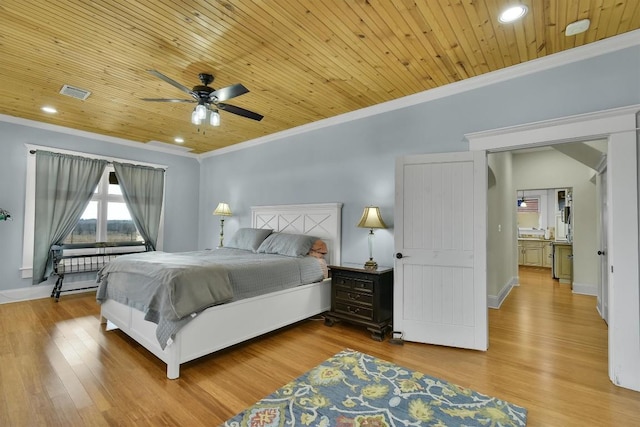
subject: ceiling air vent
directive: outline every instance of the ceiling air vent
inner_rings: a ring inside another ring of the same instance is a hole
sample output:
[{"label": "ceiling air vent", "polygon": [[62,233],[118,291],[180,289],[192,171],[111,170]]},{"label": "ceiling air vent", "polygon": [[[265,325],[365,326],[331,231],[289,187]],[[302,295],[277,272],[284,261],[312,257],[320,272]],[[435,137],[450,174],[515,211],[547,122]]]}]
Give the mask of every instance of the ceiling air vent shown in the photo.
[{"label": "ceiling air vent", "polygon": [[92,92],[86,90],[75,87],[68,85],[63,85],[63,86],[59,93],[68,96],[78,99],[82,100],[86,100]]}]

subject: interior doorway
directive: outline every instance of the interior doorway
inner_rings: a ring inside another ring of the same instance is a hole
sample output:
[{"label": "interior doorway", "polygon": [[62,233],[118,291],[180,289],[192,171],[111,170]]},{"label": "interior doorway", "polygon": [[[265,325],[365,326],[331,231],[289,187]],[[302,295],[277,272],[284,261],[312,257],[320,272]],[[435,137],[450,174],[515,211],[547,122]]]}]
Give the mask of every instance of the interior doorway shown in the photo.
[{"label": "interior doorway", "polygon": [[[553,188],[517,189],[513,203],[516,207],[517,243],[517,262],[519,274],[522,267],[535,267],[547,272],[550,279],[570,285],[573,290],[573,229],[572,224],[573,188],[569,187]],[[580,218],[584,224],[588,224],[588,219],[597,222],[597,216],[591,218]],[[582,230],[590,233],[594,231],[591,226],[583,226]],[[524,179],[517,177],[512,181],[523,183]],[[583,236],[579,236],[579,241],[588,241]],[[595,285],[592,290],[595,296]]]},{"label": "interior doorway", "polygon": [[[606,139],[598,139],[577,141],[540,147],[533,150],[510,150],[512,161],[512,173],[510,179],[518,189],[543,189],[520,192],[540,201],[541,219],[537,224],[527,223],[525,215],[534,215],[517,213],[518,223],[518,238],[526,237],[541,238],[543,233],[551,237],[554,262],[548,266],[554,268],[553,277],[573,284],[573,292],[601,297],[602,275],[599,266],[602,258],[598,255],[601,245],[599,240],[600,230],[604,226],[599,195],[607,192],[600,187],[604,184],[599,178],[602,172],[606,168],[608,144]],[[599,299],[598,307],[602,306]]]},{"label": "interior doorway", "polygon": [[[607,159],[607,209],[609,224],[607,231],[608,257],[608,267],[616,267],[607,270],[608,281],[609,359],[609,379],[616,385],[640,391],[640,347],[637,338],[640,333],[640,274],[637,264],[639,251],[638,200],[638,178],[637,117],[640,110],[640,105],[627,107],[496,130],[467,134],[470,151],[501,152],[518,148],[533,147],[563,143],[569,141],[584,141],[600,137],[608,140]],[[489,223],[489,240],[495,231]],[[490,277],[492,266],[488,263],[487,270]],[[498,289],[498,297],[507,296]],[[496,228],[501,231],[500,223]]]}]

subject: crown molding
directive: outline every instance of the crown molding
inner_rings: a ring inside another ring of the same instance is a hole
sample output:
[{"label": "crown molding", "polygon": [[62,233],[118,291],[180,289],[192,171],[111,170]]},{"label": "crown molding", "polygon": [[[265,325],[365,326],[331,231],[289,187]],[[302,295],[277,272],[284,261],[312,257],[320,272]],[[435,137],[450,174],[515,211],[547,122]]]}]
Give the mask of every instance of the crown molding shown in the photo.
[{"label": "crown molding", "polygon": [[6,115],[0,114],[0,122],[6,122],[43,130],[71,135],[130,147],[150,151],[166,153],[174,155],[198,159],[198,155],[187,152],[180,146],[175,149],[169,148],[170,144],[159,143],[155,141],[151,141],[151,145],[121,138],[98,134],[91,132],[73,129],[62,126]]},{"label": "crown molding", "polygon": [[0,114],[0,121],[117,144],[134,148],[165,153],[199,160],[253,147],[270,142],[332,126],[381,114],[439,99],[539,72],[631,47],[640,45],[640,29],[629,32],[512,66],[418,93],[314,122],[205,153],[197,154],[186,152],[179,147],[173,148],[146,144],[125,139],[72,129],[61,126]]},{"label": "crown molding", "polygon": [[635,30],[630,32],[591,43],[512,66],[425,91],[354,111],[255,139],[205,153],[200,154],[201,158],[206,158],[244,149],[281,139],[331,126],[377,115],[454,95],[543,71],[624,49],[640,45],[640,30]]}]

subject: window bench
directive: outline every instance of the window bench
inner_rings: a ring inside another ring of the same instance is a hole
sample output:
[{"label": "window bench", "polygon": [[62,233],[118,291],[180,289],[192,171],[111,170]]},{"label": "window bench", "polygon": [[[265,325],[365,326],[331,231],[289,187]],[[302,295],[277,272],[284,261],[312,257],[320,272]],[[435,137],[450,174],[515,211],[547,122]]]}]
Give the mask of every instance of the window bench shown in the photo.
[{"label": "window bench", "polygon": [[58,276],[52,291],[51,295],[58,303],[61,292],[77,291],[97,288],[97,285],[66,289],[62,289],[64,279],[66,274],[97,272],[110,261],[121,255],[148,251],[150,248],[143,242],[98,242],[96,243],[78,243],[58,245],[52,245],[51,250],[53,265],[53,274]]}]

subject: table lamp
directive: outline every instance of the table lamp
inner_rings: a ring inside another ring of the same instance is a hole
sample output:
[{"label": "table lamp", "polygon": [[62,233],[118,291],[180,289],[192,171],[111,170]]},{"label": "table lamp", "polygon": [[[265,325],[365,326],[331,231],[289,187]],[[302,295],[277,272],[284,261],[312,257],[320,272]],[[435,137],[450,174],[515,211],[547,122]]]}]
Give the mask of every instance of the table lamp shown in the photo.
[{"label": "table lamp", "polygon": [[373,247],[374,233],[373,229],[385,229],[387,227],[382,218],[378,207],[372,206],[365,207],[361,218],[358,224],[358,227],[363,228],[369,228],[370,230],[368,237],[369,260],[364,263],[364,268],[368,270],[376,270],[378,266],[376,261],[373,260]]},{"label": "table lamp", "polygon": [[219,247],[223,247],[223,240],[224,236],[223,233],[224,217],[233,215],[228,204],[224,202],[220,202],[214,211],[212,215],[220,216],[220,238]]}]

